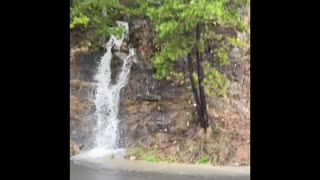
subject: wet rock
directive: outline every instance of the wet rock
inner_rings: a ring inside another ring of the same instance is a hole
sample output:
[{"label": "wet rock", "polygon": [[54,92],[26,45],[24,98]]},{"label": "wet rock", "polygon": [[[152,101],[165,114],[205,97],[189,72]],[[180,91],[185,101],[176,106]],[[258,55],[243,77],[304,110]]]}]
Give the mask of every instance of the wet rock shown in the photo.
[{"label": "wet rock", "polygon": [[144,61],[148,60],[151,55],[153,52],[153,37],[154,33],[149,21],[146,19],[140,19],[138,20],[134,20],[132,23],[131,28],[130,26],[131,31],[130,40],[135,43],[133,43],[134,48],[136,48],[141,60]]},{"label": "wet rock", "polygon": [[[149,132],[147,127],[143,125],[139,125],[136,123],[137,125],[133,125],[129,124],[124,127],[126,129],[125,134],[123,138],[124,138],[124,143],[126,146],[127,147],[131,147],[131,146],[139,143],[140,142],[144,143],[142,144],[147,144],[152,138],[150,132]],[[131,127],[134,126],[136,127]]]},{"label": "wet rock", "polygon": [[96,86],[96,83],[92,82],[84,81],[77,79],[73,80],[70,80],[70,86],[79,87],[89,87]]},{"label": "wet rock", "polygon": [[161,129],[160,127],[163,125],[159,123],[158,125],[156,122],[149,122],[147,125],[148,130],[150,134],[153,134],[162,130]]},{"label": "wet rock", "polygon": [[130,26],[131,29],[136,29],[134,30],[139,29],[146,27],[148,24],[148,23],[147,19],[135,19],[137,20],[133,20],[131,24],[131,28]]},{"label": "wet rock", "polygon": [[154,136],[154,137],[158,144],[162,144],[168,140],[168,135],[163,133],[157,132],[159,133],[155,133]]},{"label": "wet rock", "polygon": [[240,49],[237,47],[233,47],[235,48],[232,48],[231,52],[229,54],[230,58],[236,60],[238,59],[236,58],[239,58],[241,54],[240,53]]},{"label": "wet rock", "polygon": [[114,55],[120,59],[125,59],[128,55],[128,54],[121,52],[114,52]]},{"label": "wet rock", "polygon": [[136,97],[137,97],[137,100],[152,101],[161,101],[161,96],[157,95],[150,94],[144,93],[145,94],[138,93]]},{"label": "wet rock", "polygon": [[[173,118],[174,119],[175,129],[175,130],[180,132],[184,130],[187,130],[191,119],[192,119],[192,116],[190,112],[182,110],[181,110],[177,112],[173,115],[172,119]],[[188,127],[187,125],[188,123]]]},{"label": "wet rock", "polygon": [[126,43],[124,41],[120,47],[115,46],[113,47],[112,48],[112,52],[114,53],[118,52],[119,54],[119,52],[123,53],[127,53],[128,54],[129,53],[129,49]]},{"label": "wet rock", "polygon": [[[150,116],[149,117],[150,120],[147,122],[147,126],[150,133],[150,134],[159,133],[157,132],[168,133],[170,130],[170,116],[168,112],[162,112],[156,111],[158,112],[155,112]],[[161,106],[158,106],[158,110],[159,108]]]},{"label": "wet rock", "polygon": [[70,157],[76,155],[80,153],[80,151],[83,146],[80,146],[75,143],[76,142],[70,141]]},{"label": "wet rock", "polygon": [[90,108],[92,105],[92,103],[90,101],[86,100],[81,100],[76,96],[70,96],[70,119],[73,120],[79,120],[83,119],[90,109]]},{"label": "wet rock", "polygon": [[79,53],[75,59],[75,62],[74,62],[76,66],[79,66],[79,75],[78,79],[80,80],[87,81],[94,81],[94,77],[96,73],[98,64],[99,63],[101,58],[105,52],[104,49],[103,51],[89,52],[91,53],[85,52]]}]

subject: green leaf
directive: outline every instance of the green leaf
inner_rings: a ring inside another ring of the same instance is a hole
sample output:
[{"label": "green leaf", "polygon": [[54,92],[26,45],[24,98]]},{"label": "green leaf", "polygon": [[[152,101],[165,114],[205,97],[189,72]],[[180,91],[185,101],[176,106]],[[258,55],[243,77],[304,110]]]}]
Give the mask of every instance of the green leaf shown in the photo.
[{"label": "green leaf", "polygon": [[223,65],[228,65],[229,63],[229,58],[227,50],[225,47],[220,47],[218,50],[217,54],[220,60],[220,63]]}]

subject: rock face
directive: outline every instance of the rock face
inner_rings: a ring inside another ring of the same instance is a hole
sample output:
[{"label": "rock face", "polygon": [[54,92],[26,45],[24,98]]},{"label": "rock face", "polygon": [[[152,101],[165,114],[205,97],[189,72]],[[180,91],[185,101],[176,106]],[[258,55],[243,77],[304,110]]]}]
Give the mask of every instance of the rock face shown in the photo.
[{"label": "rock face", "polygon": [[70,157],[76,155],[80,153],[80,148],[75,142],[71,141],[70,142]]},{"label": "rock face", "polygon": [[[227,76],[230,81],[228,93],[225,97],[207,96],[209,106],[208,113],[210,117],[210,125],[215,121],[221,128],[217,130],[211,125],[205,137],[195,120],[197,116],[194,112],[192,92],[187,88],[189,82],[187,73],[184,81],[185,85],[173,80],[169,81],[153,79],[153,68],[148,60],[152,52],[153,38],[153,32],[147,20],[142,19],[131,23],[131,38],[135,42],[134,47],[138,49],[139,58],[137,63],[132,65],[128,84],[122,89],[119,112],[121,141],[120,145],[124,147],[131,147],[138,144],[148,148],[156,147],[165,154],[179,156],[182,162],[196,162],[198,157],[204,153],[212,155],[212,161],[223,163],[230,161],[229,157],[234,156],[233,162],[246,163],[250,161],[250,67],[249,45],[243,49],[235,48],[230,50],[231,64],[221,69]],[[71,131],[70,138],[80,145],[89,142],[88,138],[94,125],[90,120],[94,109],[92,98],[94,94],[95,83],[93,77],[96,72],[97,65],[104,52],[89,53],[85,51],[71,51],[71,65],[70,98],[71,104],[70,111]],[[112,64],[112,73],[116,75],[122,62],[114,60]],[[184,71],[186,63],[184,59],[180,59],[179,70]],[[248,44],[251,39],[244,39]],[[243,39],[250,35],[242,35]],[[224,132],[217,135],[217,131]],[[74,149],[72,152],[77,153]]]}]

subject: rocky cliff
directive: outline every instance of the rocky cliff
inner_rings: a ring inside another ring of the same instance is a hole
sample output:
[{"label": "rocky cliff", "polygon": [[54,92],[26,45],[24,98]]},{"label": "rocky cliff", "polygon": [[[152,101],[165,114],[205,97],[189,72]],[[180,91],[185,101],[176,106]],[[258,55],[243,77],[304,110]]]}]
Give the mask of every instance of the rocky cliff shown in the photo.
[{"label": "rocky cliff", "polygon": [[[227,95],[223,97],[208,96],[208,111],[211,126],[206,136],[195,120],[192,92],[189,88],[190,84],[187,73],[182,81],[172,80],[157,80],[152,77],[153,71],[149,58],[152,53],[153,31],[147,19],[139,19],[131,23],[131,39],[138,51],[138,62],[132,66],[128,84],[122,90],[121,94],[119,118],[121,119],[120,127],[121,140],[119,144],[127,148],[139,146],[148,149],[156,148],[160,157],[175,157],[178,162],[197,162],[202,156],[208,156],[212,163],[224,164],[229,162],[250,163],[250,43],[249,34],[237,34],[248,44],[242,49],[235,47],[230,50],[231,63],[221,69],[227,76],[230,81]],[[92,101],[95,86],[94,75],[101,56],[105,52],[90,52],[85,49],[72,49],[70,59],[70,138],[78,144],[84,144],[84,147],[90,146],[90,135],[92,131],[92,115],[94,108]],[[112,62],[112,69],[114,75],[118,72],[121,62],[115,58]],[[183,72],[186,67],[186,60],[181,58],[177,67]],[[249,12],[246,17],[249,24],[250,16]],[[212,126],[214,120],[219,126]]]}]

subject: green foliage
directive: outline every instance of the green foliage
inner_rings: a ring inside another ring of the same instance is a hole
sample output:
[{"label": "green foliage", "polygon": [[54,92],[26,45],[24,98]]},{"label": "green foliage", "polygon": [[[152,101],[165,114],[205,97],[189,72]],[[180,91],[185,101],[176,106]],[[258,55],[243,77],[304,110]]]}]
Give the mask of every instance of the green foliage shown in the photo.
[{"label": "green foliage", "polygon": [[[214,57],[218,57],[222,65],[226,65],[229,63],[228,50],[230,44],[236,46],[241,46],[245,45],[236,38],[225,38],[223,34],[219,34],[214,27],[226,27],[236,29],[241,32],[247,29],[241,18],[241,14],[244,6],[249,6],[250,0],[71,0],[70,23],[70,29],[74,30],[80,27],[88,32],[93,31],[96,36],[89,40],[93,45],[99,39],[112,35],[119,36],[123,35],[123,28],[117,27],[115,21],[121,19],[124,15],[137,16],[147,16],[157,32],[156,41],[163,46],[162,50],[154,53],[151,60],[152,64],[156,71],[154,77],[158,79],[166,78],[170,81],[173,76],[180,78],[184,75],[178,75],[174,67],[179,57],[186,56],[195,44],[202,53],[205,48],[205,42],[212,40],[219,42],[213,51]],[[203,83],[206,87],[206,91],[214,94],[221,95],[225,93],[226,89],[224,84],[226,80],[224,76],[211,66],[206,66],[205,71],[205,78]],[[202,24],[203,28],[200,42],[195,39],[195,29],[198,24]],[[195,74],[191,75],[195,78],[198,84]],[[175,72],[175,74],[170,74],[170,72]]]},{"label": "green foliage", "polygon": [[160,157],[153,152],[147,152],[144,157],[144,160],[151,162],[159,162],[160,161]]},{"label": "green foliage", "polygon": [[221,65],[228,65],[229,63],[229,58],[227,49],[224,47],[220,47],[217,51],[217,55],[220,61]]},{"label": "green foliage", "polygon": [[205,77],[203,83],[203,84],[205,87],[206,92],[211,95],[215,95],[220,96],[225,95],[227,91],[227,83],[228,81],[225,75],[221,74],[216,68],[211,67],[211,65],[207,62],[205,62],[204,65],[204,73]]},{"label": "green foliage", "polygon": [[158,156],[157,150],[157,146],[154,146],[152,150],[147,150],[146,148],[139,146],[135,146],[137,147],[129,148],[128,151],[128,155],[133,156],[134,156],[138,159],[143,159],[150,162],[159,162],[160,160],[160,156]]},{"label": "green foliage", "polygon": [[218,34],[214,36],[215,39],[219,41],[222,40],[222,35],[220,34]]},{"label": "green foliage", "polygon": [[169,163],[173,163],[177,162],[178,158],[177,160],[177,157],[171,156],[171,155],[167,157],[168,164]]},{"label": "green foliage", "polygon": [[210,157],[206,155],[204,155],[200,156],[200,157],[196,163],[199,164],[206,164],[210,163]]},{"label": "green foliage", "polygon": [[144,148],[140,146],[136,146],[138,147],[131,148],[128,150],[128,154],[132,156],[134,156],[138,159],[142,159],[144,158],[146,153],[147,153],[147,150]]},{"label": "green foliage", "polygon": [[241,38],[232,38],[228,37],[227,39],[230,44],[234,46],[244,47],[245,45],[246,44],[239,39]]},{"label": "green foliage", "polygon": [[146,154],[144,156],[144,160],[151,162],[158,162],[160,161],[160,157],[159,157],[157,152],[158,148],[157,146],[154,146],[151,151],[146,152]]},{"label": "green foliage", "polygon": [[[205,48],[204,46],[206,41],[214,38],[220,42],[223,38],[223,34],[218,34],[209,27],[216,26],[221,26],[235,28],[241,31],[245,30],[244,24],[241,20],[241,11],[243,6],[248,5],[249,1],[247,0],[163,0],[139,0],[137,3],[137,7],[132,12],[136,15],[147,15],[150,19],[158,34],[156,40],[164,46],[163,50],[155,53],[151,59],[153,66],[156,70],[154,77],[158,79],[162,79],[167,77],[169,72],[171,72],[178,58],[182,56],[186,56],[190,52],[193,45],[197,46],[200,52],[203,52]],[[218,70],[210,66],[206,66],[204,70],[205,75],[204,84],[208,93],[218,95],[222,95],[226,93],[226,84],[227,80],[225,76],[221,74]],[[219,43],[220,47],[216,48],[213,52],[219,59],[222,65],[226,65],[229,64],[228,50],[228,42],[224,43]],[[202,33],[202,37],[200,41],[196,41],[194,34],[196,25],[200,23],[204,25]],[[229,44],[240,45],[239,41],[233,41],[229,38]],[[195,73],[191,75],[195,80],[198,84],[198,79]]]},{"label": "green foliage", "polygon": [[182,39],[176,38],[167,42],[161,52],[157,52],[155,53],[153,58],[152,59],[152,63],[153,67],[155,67],[157,71],[154,77],[158,79],[163,79],[169,74],[167,73],[173,71],[174,62],[176,62],[178,58],[182,56],[186,56],[189,51],[190,51],[190,47],[187,45],[192,41],[191,38],[184,38]]},{"label": "green foliage", "polygon": [[171,72],[166,76],[166,80],[171,80],[175,78],[181,82],[184,82],[183,78],[184,80],[184,73],[180,72],[173,71],[169,71]]},{"label": "green foliage", "polygon": [[76,26],[86,29],[85,32],[89,34],[94,31],[93,37],[82,36],[82,41],[88,41],[92,44],[96,44],[96,43],[100,38],[104,38],[111,35],[119,36],[123,34],[123,28],[117,27],[115,21],[119,19],[125,12],[126,8],[120,4],[118,0],[71,0],[70,17],[70,29],[74,31]]},{"label": "green foliage", "polygon": [[70,24],[70,29],[72,29],[77,25],[83,25],[84,27],[88,27],[87,26],[89,22],[89,18],[85,15],[84,15],[81,13],[80,12],[79,16],[74,16]]},{"label": "green foliage", "polygon": [[96,31],[96,34],[99,36],[103,37],[105,35],[114,35],[114,36],[119,38],[123,36],[125,31],[126,30],[122,27],[105,27],[107,28],[103,28]]}]

